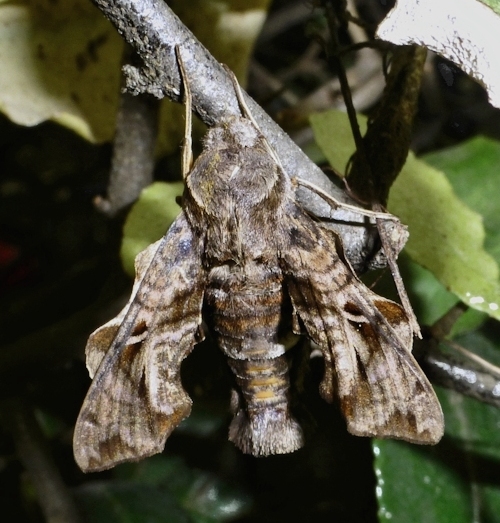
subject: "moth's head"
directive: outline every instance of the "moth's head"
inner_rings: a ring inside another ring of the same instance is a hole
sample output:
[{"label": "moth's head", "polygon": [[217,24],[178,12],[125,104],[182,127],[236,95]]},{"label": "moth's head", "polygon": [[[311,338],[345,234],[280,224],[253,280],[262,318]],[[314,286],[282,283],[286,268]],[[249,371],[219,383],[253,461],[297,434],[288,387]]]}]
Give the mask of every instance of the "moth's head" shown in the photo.
[{"label": "moth's head", "polygon": [[231,116],[222,123],[210,129],[205,139],[205,147],[218,149],[221,148],[229,148],[233,147],[242,148],[253,147],[257,142],[260,135],[251,121],[245,118],[236,116]]},{"label": "moth's head", "polygon": [[257,142],[259,137],[259,133],[251,121],[245,118],[239,117],[235,117],[228,120],[227,127],[230,134],[234,137],[234,141],[243,147],[253,147]]}]

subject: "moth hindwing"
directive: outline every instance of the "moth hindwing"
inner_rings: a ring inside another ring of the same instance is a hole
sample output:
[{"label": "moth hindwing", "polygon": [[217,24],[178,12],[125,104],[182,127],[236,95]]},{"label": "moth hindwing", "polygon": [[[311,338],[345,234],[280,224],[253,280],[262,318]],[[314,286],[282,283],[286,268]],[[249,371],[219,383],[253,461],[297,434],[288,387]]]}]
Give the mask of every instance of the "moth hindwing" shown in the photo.
[{"label": "moth hindwing", "polygon": [[117,317],[95,331],[89,338],[86,350],[88,368],[93,380],[75,427],[74,450],[77,462],[84,471],[94,471],[161,452],[170,433],[190,412],[191,402],[180,381],[180,364],[199,340],[200,324],[204,319],[232,369],[237,387],[232,401],[233,415],[228,437],[243,451],[257,456],[291,452],[303,445],[303,434],[289,407],[289,380],[285,346],[280,342],[283,323],[306,335],[321,348],[326,368],[319,390],[324,398],[332,402],[336,393],[349,431],[355,435],[399,438],[416,443],[436,443],[443,434],[443,416],[435,393],[411,354],[412,330],[401,306],[372,292],[359,280],[337,251],[335,234],[310,217],[296,201],[294,187],[259,129],[247,115],[230,116],[207,132],[202,153],[188,172],[189,160],[184,160],[186,173],[183,209],[164,238],[141,253],[136,260],[136,279],[130,301]]}]

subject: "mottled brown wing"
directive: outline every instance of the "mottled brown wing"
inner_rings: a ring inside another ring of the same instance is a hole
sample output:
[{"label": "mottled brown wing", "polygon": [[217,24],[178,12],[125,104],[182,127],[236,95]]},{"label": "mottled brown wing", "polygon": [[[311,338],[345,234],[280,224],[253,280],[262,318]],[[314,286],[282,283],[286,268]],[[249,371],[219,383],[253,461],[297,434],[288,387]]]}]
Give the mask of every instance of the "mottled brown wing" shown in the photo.
[{"label": "mottled brown wing", "polygon": [[205,276],[201,265],[199,240],[195,238],[182,212],[164,238],[143,251],[136,259],[136,280],[130,301],[119,316],[90,335],[86,350],[88,366],[93,380],[77,421],[74,436],[74,452],[77,463],[86,472],[109,468],[121,462],[137,459],[161,452],[170,433],[190,413],[191,401],[182,387],[180,376],[180,364],[198,340],[196,336],[200,328]]},{"label": "mottled brown wing", "polygon": [[431,385],[411,354],[412,334],[408,320],[402,308],[395,303],[377,295],[360,282],[337,253],[335,235],[320,226],[295,205],[290,205],[286,230],[282,232],[286,242],[281,248],[281,261],[295,313],[299,316],[309,336],[322,350],[325,361],[325,375],[321,385],[322,396],[331,401],[335,391],[339,396],[341,407],[350,433],[360,436],[389,437],[424,444],[434,444],[442,437],[444,428],[442,411]]}]

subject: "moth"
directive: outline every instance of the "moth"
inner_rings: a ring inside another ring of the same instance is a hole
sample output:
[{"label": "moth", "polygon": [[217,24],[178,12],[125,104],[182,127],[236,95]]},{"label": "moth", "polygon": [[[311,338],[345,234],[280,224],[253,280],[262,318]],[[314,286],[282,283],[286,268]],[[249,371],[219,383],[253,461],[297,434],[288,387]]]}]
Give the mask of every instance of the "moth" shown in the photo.
[{"label": "moth", "polygon": [[[183,161],[185,188],[182,211],[163,238],[136,256],[136,277],[130,301],[116,318],[93,332],[86,346],[87,367],[93,380],[76,423],[74,435],[74,452],[77,463],[84,472],[106,469],[128,460],[137,460],[162,451],[169,434],[190,412],[192,402],[183,388],[180,375],[182,361],[203,337],[203,319],[226,357],[237,386],[232,402],[233,418],[229,428],[229,439],[244,452],[259,456],[292,452],[304,445],[303,431],[290,412],[288,367],[282,340],[284,327],[309,337],[321,349],[325,368],[319,391],[326,401],[338,400],[349,431],[354,435],[397,438],[420,444],[435,444],[443,435],[443,416],[437,397],[412,355],[412,328],[401,306],[372,292],[360,281],[343,256],[338,236],[304,211],[295,198],[296,183],[285,174],[278,159],[251,116],[235,80],[235,87],[242,109],[242,116],[230,116],[207,132],[201,154],[190,169],[190,153],[186,146]],[[190,93],[181,58],[178,54],[186,98],[186,129],[190,129]]]}]

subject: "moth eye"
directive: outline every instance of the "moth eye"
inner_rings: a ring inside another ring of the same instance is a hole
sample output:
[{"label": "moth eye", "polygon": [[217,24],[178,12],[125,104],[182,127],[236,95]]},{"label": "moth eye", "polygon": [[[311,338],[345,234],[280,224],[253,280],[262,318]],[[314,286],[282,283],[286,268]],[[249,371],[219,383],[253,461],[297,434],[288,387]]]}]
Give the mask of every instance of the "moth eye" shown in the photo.
[{"label": "moth eye", "polygon": [[133,336],[139,336],[143,334],[147,331],[147,326],[145,321],[141,320],[135,325],[133,330],[131,334]]},{"label": "moth eye", "polygon": [[344,311],[350,316],[354,317],[359,317],[359,318],[363,317],[363,314],[358,307],[354,304],[350,302],[346,302],[344,306]]},{"label": "moth eye", "polygon": [[350,302],[348,302],[344,305],[344,309],[346,317],[351,323],[353,323],[357,330],[360,330],[363,324],[367,323],[367,319],[356,305]]},{"label": "moth eye", "polygon": [[147,335],[147,325],[145,321],[141,320],[135,325],[133,330],[128,340],[127,349],[130,356],[140,349],[144,340]]}]

